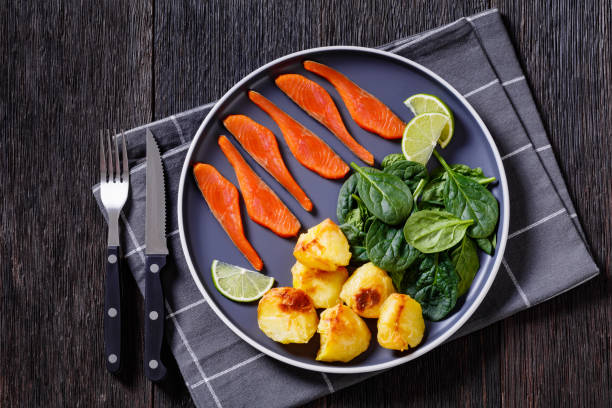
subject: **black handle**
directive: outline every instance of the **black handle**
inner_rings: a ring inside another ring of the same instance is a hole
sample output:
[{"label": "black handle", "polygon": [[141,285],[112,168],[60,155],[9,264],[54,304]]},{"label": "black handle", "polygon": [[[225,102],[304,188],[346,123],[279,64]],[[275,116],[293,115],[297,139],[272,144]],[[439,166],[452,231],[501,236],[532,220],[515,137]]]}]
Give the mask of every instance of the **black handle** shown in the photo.
[{"label": "black handle", "polygon": [[107,248],[106,267],[104,323],[104,334],[105,348],[106,366],[109,372],[116,373],[120,370],[121,363],[121,296],[119,246],[112,246]]},{"label": "black handle", "polygon": [[166,262],[166,255],[146,255],[145,286],[145,337],[144,360],[144,371],[146,376],[153,381],[160,381],[166,376],[166,368],[161,360],[161,351],[164,333],[164,300],[160,275],[162,269]]}]

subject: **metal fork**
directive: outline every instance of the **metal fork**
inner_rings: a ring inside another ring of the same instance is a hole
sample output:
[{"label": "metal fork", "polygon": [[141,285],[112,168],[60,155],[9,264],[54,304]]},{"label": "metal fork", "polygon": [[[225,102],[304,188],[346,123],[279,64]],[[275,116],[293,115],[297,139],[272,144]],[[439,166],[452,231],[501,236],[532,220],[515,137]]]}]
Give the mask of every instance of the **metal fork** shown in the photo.
[{"label": "metal fork", "polygon": [[119,232],[118,223],[120,213],[128,197],[129,185],[129,173],[127,153],[124,134],[122,131],[122,162],[120,167],[118,137],[115,137],[114,150],[110,130],[106,130],[107,150],[105,154],[105,142],[104,131],[100,131],[100,163],[101,173],[100,186],[101,200],[107,213],[108,227],[108,242],[106,262],[106,278],[105,299],[104,332],[106,365],[111,374],[119,371],[121,364],[121,304],[120,252]]}]

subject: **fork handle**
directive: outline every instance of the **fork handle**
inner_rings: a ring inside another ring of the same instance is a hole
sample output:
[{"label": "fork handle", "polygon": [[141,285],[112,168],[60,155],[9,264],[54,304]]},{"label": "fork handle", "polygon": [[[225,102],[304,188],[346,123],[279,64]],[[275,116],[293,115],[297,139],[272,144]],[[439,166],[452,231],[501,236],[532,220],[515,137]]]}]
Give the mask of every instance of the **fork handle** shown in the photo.
[{"label": "fork handle", "polygon": [[161,352],[164,334],[164,300],[160,276],[162,268],[166,265],[166,255],[156,255],[146,254],[145,287],[145,315],[144,317],[145,325],[144,369],[145,375],[152,381],[156,382],[162,380],[166,374],[166,368],[161,360]]},{"label": "fork handle", "polygon": [[120,250],[119,246],[110,246],[107,248],[106,267],[104,322],[104,332],[105,350],[106,366],[109,372],[116,373],[120,370],[121,362],[121,294],[120,259],[119,254]]}]

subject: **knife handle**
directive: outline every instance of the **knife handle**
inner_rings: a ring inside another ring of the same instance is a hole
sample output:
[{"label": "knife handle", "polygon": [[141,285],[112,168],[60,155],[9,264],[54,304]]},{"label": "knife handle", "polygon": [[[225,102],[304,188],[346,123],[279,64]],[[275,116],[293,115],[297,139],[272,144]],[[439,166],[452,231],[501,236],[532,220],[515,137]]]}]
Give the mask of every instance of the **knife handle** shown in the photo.
[{"label": "knife handle", "polygon": [[164,300],[160,275],[162,269],[166,263],[166,255],[146,255],[145,284],[145,314],[144,318],[145,324],[144,373],[153,382],[162,380],[166,374],[166,368],[161,360],[161,351],[164,334],[164,325],[165,315]]},{"label": "knife handle", "polygon": [[105,296],[104,319],[104,332],[105,350],[106,366],[109,372],[116,373],[119,371],[121,364],[121,344],[122,340],[121,331],[121,286],[120,267],[119,246],[110,246],[107,248],[106,265]]}]

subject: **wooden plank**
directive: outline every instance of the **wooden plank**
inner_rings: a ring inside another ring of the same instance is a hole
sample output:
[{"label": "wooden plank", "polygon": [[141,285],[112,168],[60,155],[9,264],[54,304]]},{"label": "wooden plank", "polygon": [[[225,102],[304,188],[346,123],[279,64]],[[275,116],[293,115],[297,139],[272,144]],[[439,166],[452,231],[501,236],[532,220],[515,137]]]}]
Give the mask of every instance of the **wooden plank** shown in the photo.
[{"label": "wooden plank", "polygon": [[183,3],[168,1],[157,1],[155,9],[156,32],[155,37],[155,83],[156,116],[162,117],[219,99],[237,81],[260,66],[285,54],[319,45],[318,5],[307,0],[292,2],[290,8],[277,1],[260,1],[236,0],[218,1]]},{"label": "wooden plank", "polygon": [[374,47],[413,34],[435,28],[489,8],[489,0],[473,0],[458,2],[446,0],[442,1],[419,1],[411,2],[387,0],[373,1],[330,0],[321,2],[321,45],[356,45]]},{"label": "wooden plank", "polygon": [[[91,193],[91,187],[99,175],[98,130],[105,127],[126,128],[151,119],[151,5],[108,2],[68,4],[53,2],[5,2],[0,9],[1,54],[5,60],[0,66],[0,134],[0,169],[3,179],[0,185],[1,220],[0,319],[0,406],[147,406],[151,400],[151,387],[142,374],[141,331],[129,330],[125,353],[127,368],[119,381],[106,371],[102,332],[104,264],[106,228]],[[127,324],[133,327],[142,327],[140,298],[133,283],[128,281],[125,292]]]},{"label": "wooden plank", "polygon": [[520,2],[501,0],[499,4],[501,12],[507,16],[507,22],[544,121],[550,139],[595,258],[602,271],[601,276],[582,286],[503,322],[502,367],[502,393],[504,406],[610,406],[612,399],[612,345],[610,327],[612,320],[611,286],[612,230],[612,165],[611,161],[612,141],[606,124],[612,120],[612,106],[609,102],[612,96],[612,48],[610,29],[612,14],[609,1],[577,2]]}]

